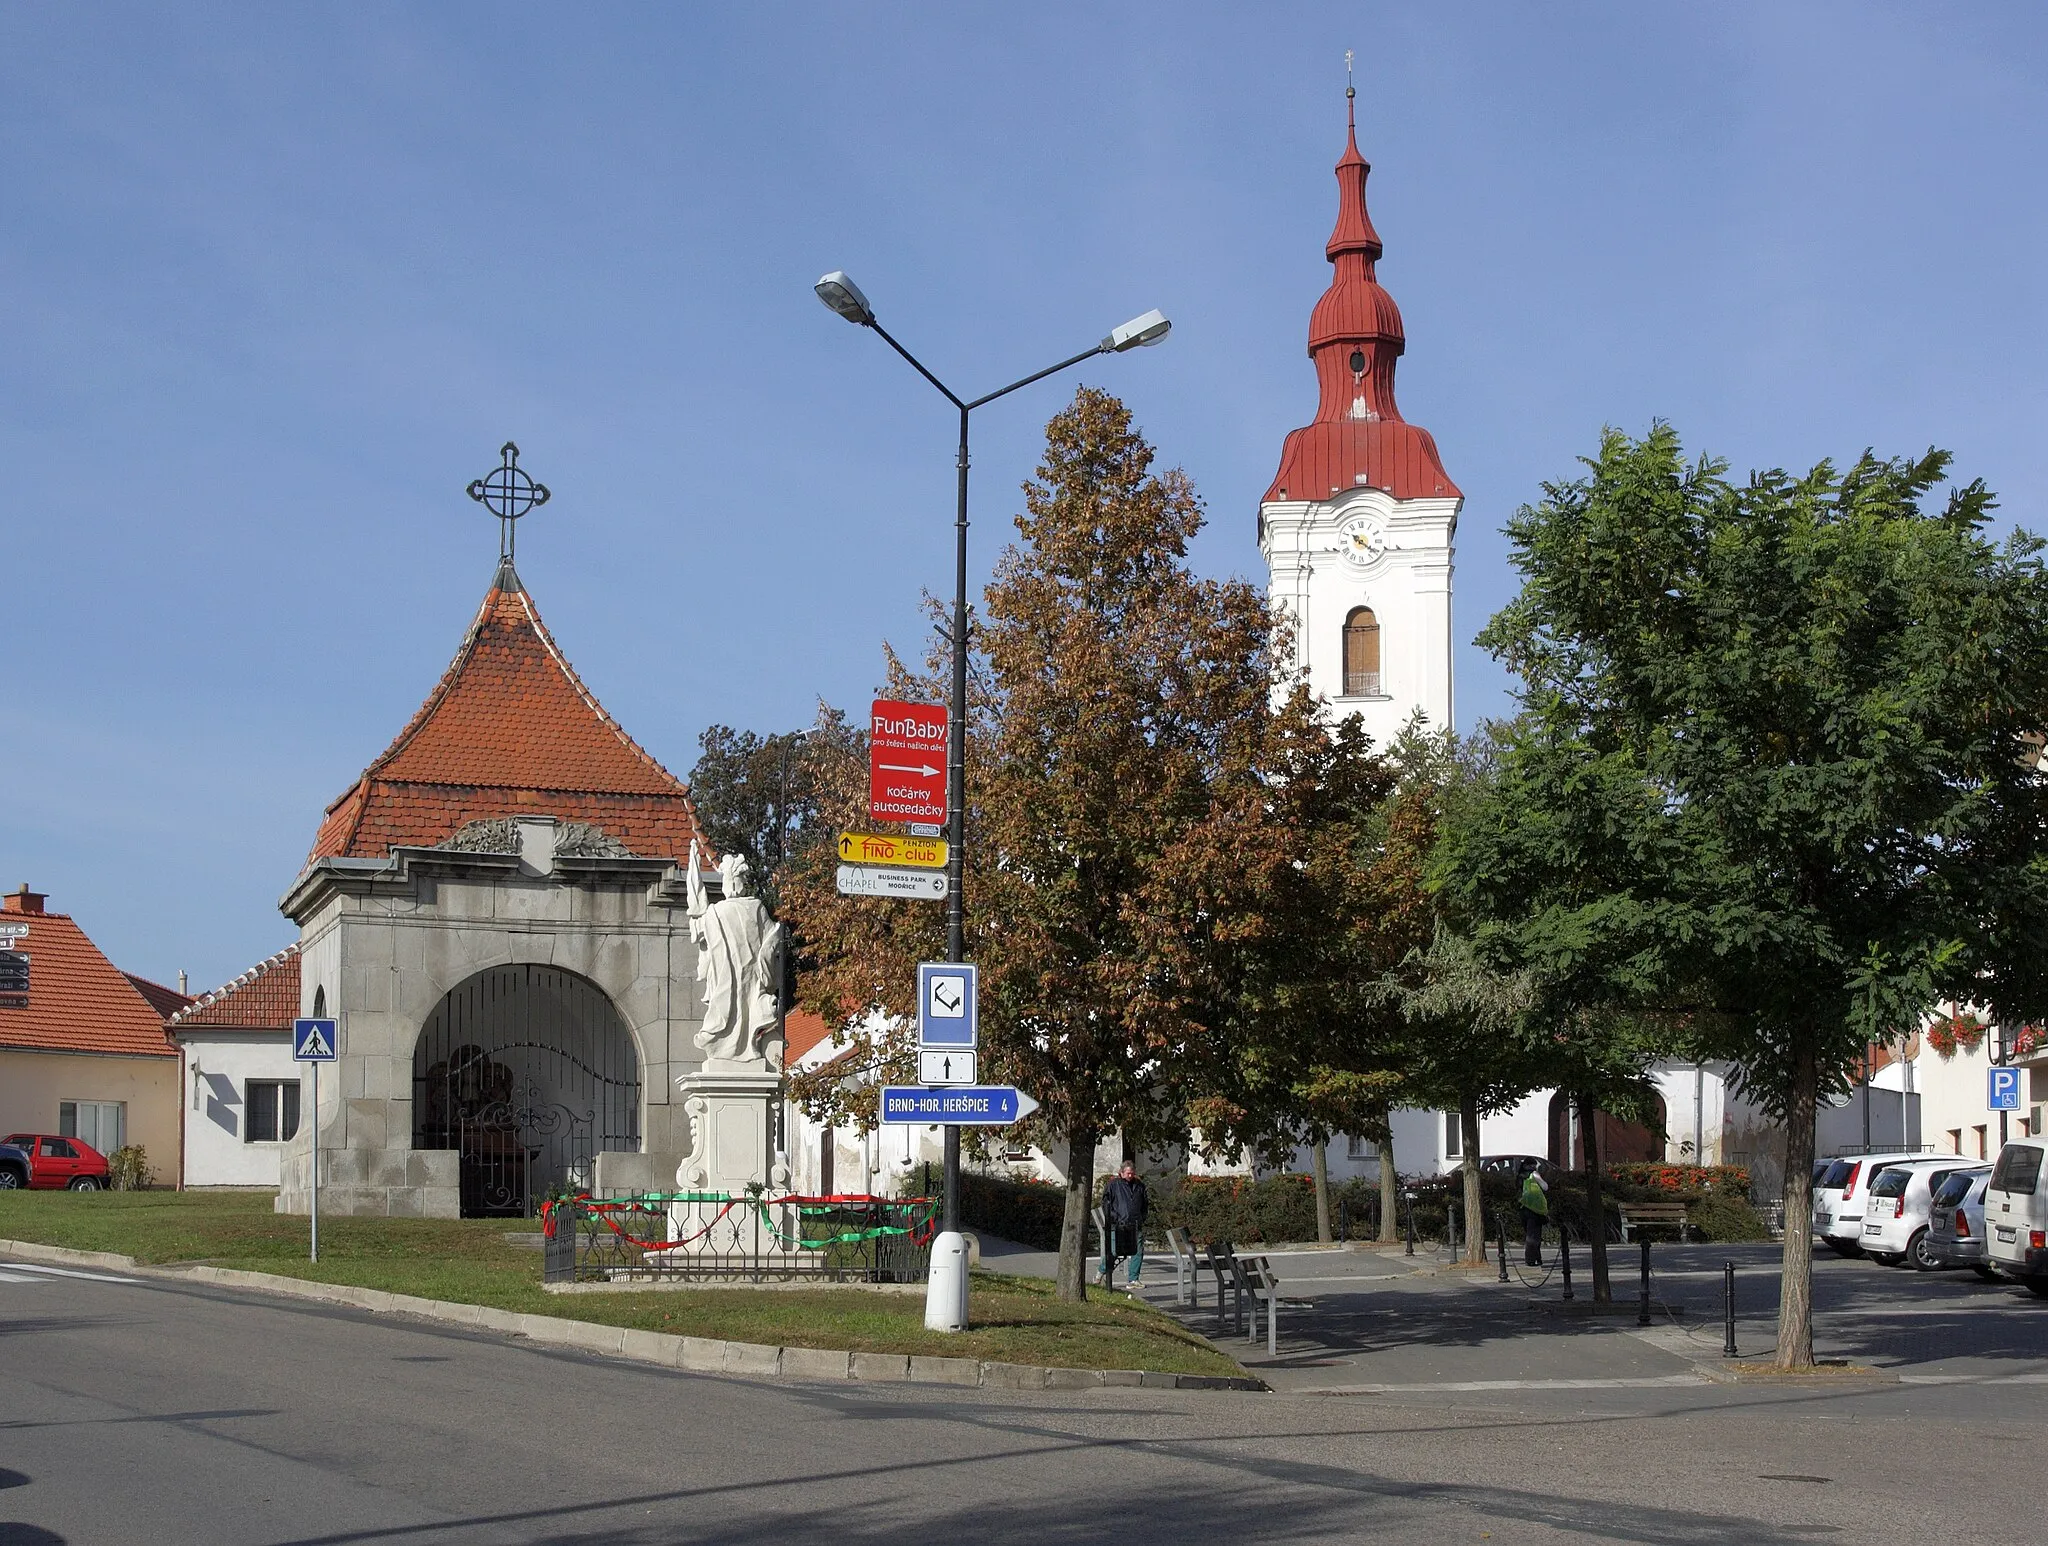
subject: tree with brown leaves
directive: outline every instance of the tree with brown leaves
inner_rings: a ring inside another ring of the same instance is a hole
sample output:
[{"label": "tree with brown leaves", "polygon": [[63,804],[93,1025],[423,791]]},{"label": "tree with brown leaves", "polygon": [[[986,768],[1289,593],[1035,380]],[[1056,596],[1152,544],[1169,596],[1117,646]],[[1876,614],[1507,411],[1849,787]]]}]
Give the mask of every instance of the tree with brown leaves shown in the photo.
[{"label": "tree with brown leaves", "polygon": [[[981,965],[982,1076],[1014,1082],[1041,1102],[1033,1133],[1064,1154],[1068,1188],[1057,1285],[1064,1299],[1084,1297],[1084,1247],[1097,1141],[1115,1132],[1138,1150],[1184,1143],[1193,1078],[1209,1062],[1219,1030],[1241,1019],[1240,990],[1288,913],[1265,904],[1288,888],[1296,856],[1281,788],[1290,744],[1323,736],[1305,692],[1274,702],[1280,640],[1263,596],[1249,583],[1198,579],[1186,565],[1187,545],[1204,520],[1195,490],[1180,471],[1153,473],[1154,454],[1117,398],[1085,386],[1048,427],[1046,450],[1016,522],[1019,538],[999,559],[975,637],[965,877],[969,956]],[[900,1028],[911,1013],[915,962],[941,954],[944,919],[927,905],[838,898],[824,856],[789,877],[788,908],[810,951],[802,994],[848,1036],[867,1041],[875,1067],[893,1070],[908,1050]],[[860,773],[819,758],[820,808],[856,810]],[[892,658],[890,689],[936,698],[938,688]]]}]

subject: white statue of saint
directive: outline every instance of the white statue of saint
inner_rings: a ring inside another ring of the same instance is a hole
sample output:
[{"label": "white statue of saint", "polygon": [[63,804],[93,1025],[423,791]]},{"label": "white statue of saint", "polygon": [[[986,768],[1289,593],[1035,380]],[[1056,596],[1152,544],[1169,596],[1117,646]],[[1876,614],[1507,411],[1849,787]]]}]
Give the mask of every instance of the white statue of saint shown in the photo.
[{"label": "white statue of saint", "polygon": [[711,904],[699,868],[699,845],[693,840],[689,853],[687,889],[691,936],[697,948],[697,975],[704,988],[705,1010],[702,1028],[694,1039],[710,1060],[767,1065],[764,1043],[779,1031],[784,930],[759,899],[749,894],[748,862],[741,854],[728,854],[719,865],[724,897]]}]

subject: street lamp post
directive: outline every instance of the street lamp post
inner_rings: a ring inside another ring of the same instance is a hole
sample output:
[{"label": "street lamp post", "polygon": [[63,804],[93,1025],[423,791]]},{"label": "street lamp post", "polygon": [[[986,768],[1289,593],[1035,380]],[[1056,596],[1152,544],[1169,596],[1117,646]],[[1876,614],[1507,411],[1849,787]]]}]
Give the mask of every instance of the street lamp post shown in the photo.
[{"label": "street lamp post", "polygon": [[[948,767],[949,854],[948,961],[964,962],[965,743],[967,720],[968,500],[970,414],[978,408],[1093,357],[1156,344],[1166,337],[1172,324],[1159,310],[1150,311],[1116,328],[1097,345],[970,401],[962,399],[880,325],[866,297],[848,275],[836,270],[823,276],[814,287],[821,301],[841,317],[875,332],[958,410],[955,590],[951,636],[951,738]],[[960,1128],[947,1124],[944,1135],[943,1230],[958,1232]]]}]

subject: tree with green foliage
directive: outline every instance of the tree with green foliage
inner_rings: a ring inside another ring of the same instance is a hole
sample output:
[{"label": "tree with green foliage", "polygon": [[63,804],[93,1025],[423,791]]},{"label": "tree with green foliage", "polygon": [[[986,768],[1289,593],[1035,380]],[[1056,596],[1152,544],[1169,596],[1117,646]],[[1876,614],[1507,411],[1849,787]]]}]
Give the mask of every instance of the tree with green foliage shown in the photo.
[{"label": "tree with green foliage", "polygon": [[1933,499],[1949,468],[1946,453],[1729,480],[1720,461],[1685,462],[1676,433],[1661,423],[1640,440],[1608,431],[1584,478],[1552,485],[1509,524],[1523,589],[1480,638],[1521,679],[1524,713],[1505,742],[1487,820],[1461,824],[1444,876],[1487,958],[1559,985],[1574,1004],[1648,1011],[1681,1030],[1693,1054],[1731,1059],[1747,1091],[1786,1122],[1784,1263],[1777,1363],[1791,1369],[1812,1362],[1809,1209],[1816,1103],[1844,1087],[1863,1048],[1943,998],[1981,1003],[2011,1021],[2048,1011],[2048,789],[2038,768],[2039,731],[2048,723],[2048,579],[2031,536],[1995,541],[1984,530],[1994,503],[1980,482]]},{"label": "tree with green foliage", "polygon": [[688,788],[701,827],[718,852],[745,855],[766,904],[774,910],[779,900],[779,874],[797,849],[817,839],[824,830],[818,807],[815,736],[847,734],[842,713],[823,708],[816,724],[805,730],[764,735],[715,723],[700,735],[700,755],[690,773]]}]

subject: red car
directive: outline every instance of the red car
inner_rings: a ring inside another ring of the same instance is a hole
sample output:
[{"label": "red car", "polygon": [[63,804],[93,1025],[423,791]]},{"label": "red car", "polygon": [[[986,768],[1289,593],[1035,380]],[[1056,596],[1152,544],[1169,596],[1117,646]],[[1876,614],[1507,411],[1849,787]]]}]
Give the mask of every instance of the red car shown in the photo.
[{"label": "red car", "polygon": [[64,1189],[87,1191],[106,1189],[110,1183],[109,1163],[105,1156],[82,1140],[51,1135],[18,1133],[9,1135],[0,1143],[20,1148],[30,1156],[29,1186],[33,1189]]}]

